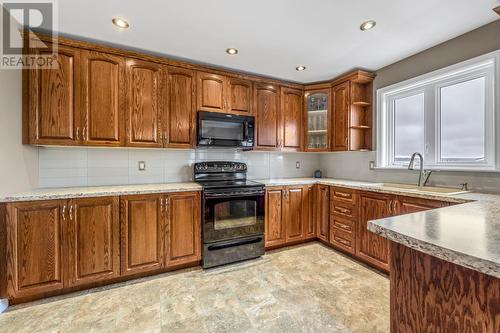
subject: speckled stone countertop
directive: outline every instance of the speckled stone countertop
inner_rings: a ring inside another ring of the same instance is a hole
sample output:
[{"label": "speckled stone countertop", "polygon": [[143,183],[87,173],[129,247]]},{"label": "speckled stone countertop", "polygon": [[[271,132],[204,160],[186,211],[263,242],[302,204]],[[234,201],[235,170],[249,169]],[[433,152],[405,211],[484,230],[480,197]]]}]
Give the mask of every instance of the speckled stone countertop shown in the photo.
[{"label": "speckled stone countertop", "polygon": [[201,191],[203,187],[193,182],[187,183],[175,183],[155,184],[133,185],[107,186],[85,187],[59,188],[51,188],[41,189],[23,193],[19,193],[11,195],[0,196],[0,202],[38,201],[43,200],[68,199],[90,197],[145,194],[162,193],[190,191]]},{"label": "speckled stone countertop", "polygon": [[451,195],[420,193],[409,191],[383,188],[381,183],[360,182],[344,180],[328,179],[297,178],[293,179],[277,179],[261,180],[268,186],[311,184],[317,183],[377,192],[440,200],[457,203],[456,205],[427,211],[387,218],[369,222],[368,229],[373,232],[398,243],[447,261],[478,271],[485,274],[500,278],[500,195],[476,193],[466,193]]}]

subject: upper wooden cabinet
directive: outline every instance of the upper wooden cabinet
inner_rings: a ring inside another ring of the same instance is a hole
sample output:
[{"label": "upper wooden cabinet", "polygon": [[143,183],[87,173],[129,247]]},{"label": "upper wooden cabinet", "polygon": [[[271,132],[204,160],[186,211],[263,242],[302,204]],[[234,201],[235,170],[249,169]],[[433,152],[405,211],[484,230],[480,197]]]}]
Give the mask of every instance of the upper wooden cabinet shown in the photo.
[{"label": "upper wooden cabinet", "polygon": [[162,88],[163,66],[159,64],[132,59],[128,59],[126,63],[127,69],[127,83],[128,87],[127,92],[128,101],[127,105],[126,124],[127,131],[126,142],[126,146],[147,147],[155,148],[163,146],[161,127],[163,110],[166,105],[166,90]]},{"label": "upper wooden cabinet", "polygon": [[303,109],[302,104],[303,98],[303,94],[302,90],[287,88],[281,88],[281,105],[282,127],[282,144],[281,149],[286,150],[297,151],[301,149],[302,145],[302,127]]},{"label": "upper wooden cabinet", "polygon": [[168,67],[167,80],[168,102],[163,114],[162,122],[164,143],[165,147],[174,148],[190,148],[195,146],[196,126],[195,92],[196,84],[195,71],[173,67]]},{"label": "upper wooden cabinet", "polygon": [[81,116],[82,117],[81,139],[86,145],[99,146],[121,146],[125,144],[125,115],[123,111],[126,105],[125,82],[125,59],[122,57],[99,52],[89,51],[81,51],[81,90],[82,97]]},{"label": "upper wooden cabinet", "polygon": [[[51,145],[72,145],[76,139],[77,128],[81,127],[80,122],[80,50],[63,46],[59,46],[56,60],[58,65],[57,69],[31,69],[23,71],[24,107],[24,114],[23,143],[28,144]],[[39,54],[43,54],[43,51],[35,51]]]},{"label": "upper wooden cabinet", "polygon": [[69,260],[67,286],[83,285],[115,278],[120,275],[119,224],[119,197],[99,197],[97,198],[86,198],[71,200],[68,207],[68,218],[67,243],[67,254]]},{"label": "upper wooden cabinet", "polygon": [[345,151],[349,150],[349,102],[350,82],[345,82],[338,85],[333,88],[332,96],[333,104],[332,149],[334,151]]},{"label": "upper wooden cabinet", "polygon": [[246,80],[230,78],[225,76],[203,72],[198,72],[197,97],[197,107],[198,111],[208,111],[223,112],[239,114],[251,114],[252,102],[252,83]]},{"label": "upper wooden cabinet", "polygon": [[228,111],[229,113],[244,114],[252,114],[252,82],[245,80],[232,78],[228,78],[228,91],[230,95],[229,102]]},{"label": "upper wooden cabinet", "polygon": [[334,84],[332,91],[333,117],[332,132],[332,151],[367,151],[372,149],[372,97],[373,89],[372,82],[374,78],[373,74],[360,71],[349,75],[338,83]]},{"label": "upper wooden cabinet", "polygon": [[318,90],[314,90],[306,91],[304,95],[304,114],[303,118],[304,136],[304,150],[314,152],[329,151],[330,149],[331,116],[330,99],[330,89],[322,89]]},{"label": "upper wooden cabinet", "polygon": [[273,150],[278,149],[281,145],[281,130],[280,107],[280,90],[278,86],[259,84],[254,84],[254,95],[257,138],[256,141],[256,149],[269,150]]}]

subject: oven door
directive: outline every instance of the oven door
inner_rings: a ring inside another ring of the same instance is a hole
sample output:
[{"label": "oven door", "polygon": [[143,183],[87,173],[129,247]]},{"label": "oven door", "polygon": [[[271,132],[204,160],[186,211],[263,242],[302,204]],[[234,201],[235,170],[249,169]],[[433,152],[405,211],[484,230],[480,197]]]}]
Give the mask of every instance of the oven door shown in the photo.
[{"label": "oven door", "polygon": [[264,202],[265,198],[263,189],[254,193],[245,195],[241,194],[236,195],[228,193],[204,193],[204,212],[203,235],[204,243],[209,243],[255,235],[262,235],[264,232]]}]

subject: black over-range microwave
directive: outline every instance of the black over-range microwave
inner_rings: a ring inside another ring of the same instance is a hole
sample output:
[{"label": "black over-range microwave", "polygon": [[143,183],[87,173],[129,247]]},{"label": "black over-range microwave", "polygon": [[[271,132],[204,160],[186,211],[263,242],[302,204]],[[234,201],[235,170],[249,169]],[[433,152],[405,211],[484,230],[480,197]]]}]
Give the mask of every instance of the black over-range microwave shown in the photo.
[{"label": "black over-range microwave", "polygon": [[254,146],[255,122],[255,117],[251,116],[244,116],[213,112],[200,111],[198,114],[198,147],[213,147],[240,148],[246,150],[251,150]]}]

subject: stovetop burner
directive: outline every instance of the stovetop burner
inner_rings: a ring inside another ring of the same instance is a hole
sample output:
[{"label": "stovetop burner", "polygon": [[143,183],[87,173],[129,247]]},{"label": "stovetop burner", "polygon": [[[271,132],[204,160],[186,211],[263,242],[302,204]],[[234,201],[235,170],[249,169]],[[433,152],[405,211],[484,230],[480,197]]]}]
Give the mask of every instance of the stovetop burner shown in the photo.
[{"label": "stovetop burner", "polygon": [[203,186],[204,189],[217,189],[236,188],[259,187],[264,187],[264,184],[252,181],[246,179],[247,167],[246,163],[236,162],[214,161],[206,162],[195,163],[194,170],[194,180],[198,183]]},{"label": "stovetop burner", "polygon": [[232,180],[227,180],[225,181],[203,181],[197,182],[201,185],[206,189],[227,188],[238,188],[249,187],[264,186],[264,184],[258,182],[247,180],[238,180],[230,181]]}]

